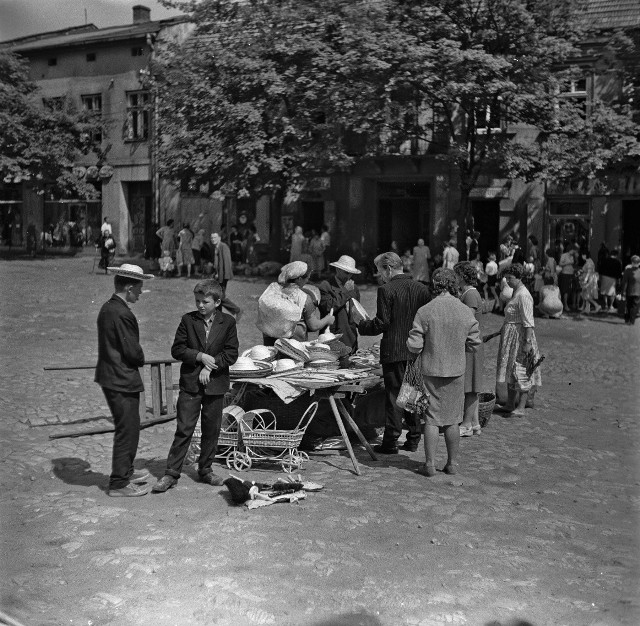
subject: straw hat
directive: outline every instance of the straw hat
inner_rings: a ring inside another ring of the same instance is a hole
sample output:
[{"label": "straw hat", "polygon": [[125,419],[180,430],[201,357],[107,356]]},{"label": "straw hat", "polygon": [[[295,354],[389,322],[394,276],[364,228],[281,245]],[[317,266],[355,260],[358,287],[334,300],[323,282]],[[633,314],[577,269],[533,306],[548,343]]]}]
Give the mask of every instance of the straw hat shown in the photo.
[{"label": "straw hat", "polygon": [[154,274],[145,274],[140,266],[129,264],[123,264],[119,267],[107,267],[108,271],[112,274],[126,277],[138,280],[154,279]]},{"label": "straw hat", "polygon": [[342,255],[338,260],[329,264],[330,265],[337,268],[342,270],[351,274],[360,274],[361,272],[356,267],[355,259],[350,256],[346,255]]}]

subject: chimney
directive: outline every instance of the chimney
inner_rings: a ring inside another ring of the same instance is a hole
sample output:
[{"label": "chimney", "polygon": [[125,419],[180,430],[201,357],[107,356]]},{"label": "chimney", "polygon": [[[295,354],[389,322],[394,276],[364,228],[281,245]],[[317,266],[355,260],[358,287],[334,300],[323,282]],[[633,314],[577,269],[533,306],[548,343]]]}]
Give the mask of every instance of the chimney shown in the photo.
[{"label": "chimney", "polygon": [[150,15],[151,11],[148,7],[141,5],[134,5],[133,8],[133,23],[136,24],[148,22],[150,21]]}]

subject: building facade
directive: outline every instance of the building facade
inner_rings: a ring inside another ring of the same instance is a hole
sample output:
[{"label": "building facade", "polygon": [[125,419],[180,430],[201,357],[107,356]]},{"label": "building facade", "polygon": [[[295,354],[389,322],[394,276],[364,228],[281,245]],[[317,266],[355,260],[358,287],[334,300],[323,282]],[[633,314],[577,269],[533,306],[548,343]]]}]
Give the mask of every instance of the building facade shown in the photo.
[{"label": "building facade", "polygon": [[99,29],[90,25],[26,37],[1,44],[5,48],[28,59],[31,79],[37,83],[43,106],[56,106],[64,100],[73,106],[95,113],[105,124],[100,154],[80,155],[74,168],[76,175],[89,181],[97,191],[92,198],[61,198],[50,184],[37,191],[26,181],[5,181],[0,192],[0,207],[5,225],[10,219],[14,245],[26,245],[26,231],[35,228],[39,241],[63,247],[94,243],[104,217],[109,219],[120,253],[139,253],[144,251],[146,234],[159,223],[160,183],[154,168],[154,131],[153,98],[148,88],[149,63],[156,50],[167,42],[185,37],[191,26],[186,16],[151,22],[149,8],[137,4],[133,9],[133,20],[129,25]]}]

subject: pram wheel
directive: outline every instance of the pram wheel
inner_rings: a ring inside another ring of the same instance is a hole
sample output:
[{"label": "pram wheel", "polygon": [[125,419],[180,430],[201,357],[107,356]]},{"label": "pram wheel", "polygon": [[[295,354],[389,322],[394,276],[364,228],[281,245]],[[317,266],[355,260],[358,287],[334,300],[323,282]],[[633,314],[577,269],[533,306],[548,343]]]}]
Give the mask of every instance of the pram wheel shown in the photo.
[{"label": "pram wheel", "polygon": [[251,459],[248,454],[238,451],[234,451],[227,460],[227,465],[231,464],[235,470],[240,471],[247,470],[251,468],[252,463]]},{"label": "pram wheel", "polygon": [[303,458],[299,452],[291,453],[291,452],[282,458],[281,464],[282,468],[285,473],[291,473],[295,470],[300,468],[303,462]]}]

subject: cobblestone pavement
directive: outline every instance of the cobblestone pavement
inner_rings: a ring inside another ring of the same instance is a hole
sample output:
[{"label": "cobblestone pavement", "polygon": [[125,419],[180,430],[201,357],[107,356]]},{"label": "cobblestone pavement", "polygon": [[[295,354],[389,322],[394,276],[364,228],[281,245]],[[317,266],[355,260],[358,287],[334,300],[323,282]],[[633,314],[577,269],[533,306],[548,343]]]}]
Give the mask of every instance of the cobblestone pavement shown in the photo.
[{"label": "cobblestone pavement", "polygon": [[[100,305],[111,295],[112,278],[91,273],[91,257],[0,261],[0,410],[0,499],[2,530],[2,610],[28,625],[53,624],[175,625],[208,624],[382,625],[499,624],[631,625],[640,623],[638,548],[638,364],[640,325],[630,328],[612,316],[537,321],[538,344],[547,356],[537,406],[522,419],[504,419],[495,413],[481,437],[462,439],[461,474],[427,479],[415,473],[423,459],[423,449],[372,462],[363,450],[357,451],[363,476],[352,474],[348,457],[336,451],[314,455],[303,475],[327,486],[303,502],[252,511],[230,505],[222,489],[195,483],[192,468],[169,493],[130,500],[109,499],[104,492],[110,467],[111,434],[51,440],[48,435],[70,427],[59,424],[109,413],[91,371],[43,372],[44,364],[94,364],[97,347],[95,321]],[[192,307],[193,279],[153,280],[135,308],[147,358],[166,358],[181,313]],[[142,430],[137,464],[160,476],[175,426],[172,422]],[[236,280],[228,291],[247,311],[240,324],[241,348],[258,343],[254,306],[265,282]],[[248,477],[271,481],[280,474],[275,466],[264,465],[247,473]],[[363,288],[363,304],[375,311],[375,287]],[[487,375],[493,375],[497,341],[488,344]],[[488,331],[499,328],[502,318],[489,314]]]}]

